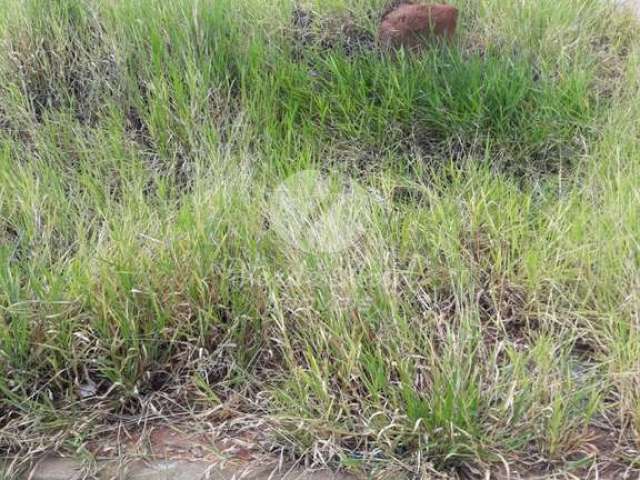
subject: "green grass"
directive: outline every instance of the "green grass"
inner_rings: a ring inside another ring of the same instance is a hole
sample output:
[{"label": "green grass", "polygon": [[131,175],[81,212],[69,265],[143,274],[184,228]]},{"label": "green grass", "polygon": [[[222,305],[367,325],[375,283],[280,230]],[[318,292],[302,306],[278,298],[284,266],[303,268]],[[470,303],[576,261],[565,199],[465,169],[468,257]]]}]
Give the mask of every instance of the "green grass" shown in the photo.
[{"label": "green grass", "polygon": [[[606,1],[562,0],[460,0],[461,22],[453,45],[433,47],[421,56],[383,54],[372,45],[382,0],[314,2],[302,5],[314,21],[307,28],[295,25],[293,0],[101,1],[81,0],[5,0],[0,3],[1,56],[0,61],[0,448],[8,455],[27,455],[49,447],[79,453],[118,419],[158,411],[166,418],[192,416],[219,424],[232,413],[239,426],[259,419],[273,448],[293,458],[382,475],[466,474],[503,468],[540,473],[635,466],[639,453],[640,407],[638,313],[640,309],[640,135],[638,22]],[[308,168],[353,178],[376,199],[363,213],[357,243],[337,253],[304,251],[283,240],[269,223],[271,193],[291,175]],[[87,385],[95,385],[94,396],[79,395]]]}]

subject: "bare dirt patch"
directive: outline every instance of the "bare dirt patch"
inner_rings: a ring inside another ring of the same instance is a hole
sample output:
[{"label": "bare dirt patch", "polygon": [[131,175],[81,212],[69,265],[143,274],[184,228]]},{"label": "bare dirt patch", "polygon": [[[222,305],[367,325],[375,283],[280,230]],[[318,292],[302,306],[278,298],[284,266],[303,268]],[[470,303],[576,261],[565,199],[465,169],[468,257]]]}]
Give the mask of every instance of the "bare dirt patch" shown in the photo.
[{"label": "bare dirt patch", "polygon": [[133,458],[138,457],[157,460],[166,460],[206,461],[212,464],[219,464],[225,462],[248,462],[262,459],[264,455],[260,453],[260,435],[253,431],[246,431],[223,434],[215,431],[203,432],[201,428],[197,431],[184,427],[168,425],[155,425],[145,428],[141,428],[134,426],[121,428],[98,440],[89,442],[86,449],[97,459],[110,459],[126,457]]}]

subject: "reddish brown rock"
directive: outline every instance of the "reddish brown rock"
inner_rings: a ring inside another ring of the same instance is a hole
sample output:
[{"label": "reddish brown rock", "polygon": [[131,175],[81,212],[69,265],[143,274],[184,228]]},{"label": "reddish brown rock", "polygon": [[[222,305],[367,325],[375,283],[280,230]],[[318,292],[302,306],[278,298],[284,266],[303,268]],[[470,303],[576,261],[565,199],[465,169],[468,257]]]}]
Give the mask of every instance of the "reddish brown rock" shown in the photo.
[{"label": "reddish brown rock", "polygon": [[456,29],[458,16],[458,8],[448,5],[403,4],[383,15],[378,34],[380,43],[384,46],[392,48],[404,47],[410,50],[418,50],[428,41],[435,38],[452,39]]}]

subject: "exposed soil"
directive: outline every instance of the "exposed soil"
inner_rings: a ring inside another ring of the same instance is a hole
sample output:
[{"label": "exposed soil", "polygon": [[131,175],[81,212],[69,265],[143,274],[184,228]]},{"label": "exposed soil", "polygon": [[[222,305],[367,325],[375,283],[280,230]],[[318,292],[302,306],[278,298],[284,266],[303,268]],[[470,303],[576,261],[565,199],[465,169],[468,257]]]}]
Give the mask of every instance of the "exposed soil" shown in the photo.
[{"label": "exposed soil", "polygon": [[221,434],[217,432],[203,432],[201,427],[198,432],[188,432],[186,427],[167,425],[155,425],[143,428],[133,426],[128,428],[124,427],[99,440],[87,443],[86,449],[98,460],[127,457],[132,458],[142,457],[147,459],[160,460],[164,459],[194,461],[206,461],[216,465],[225,462],[247,462],[259,460],[264,457],[260,447],[260,436],[257,432],[249,431]]}]

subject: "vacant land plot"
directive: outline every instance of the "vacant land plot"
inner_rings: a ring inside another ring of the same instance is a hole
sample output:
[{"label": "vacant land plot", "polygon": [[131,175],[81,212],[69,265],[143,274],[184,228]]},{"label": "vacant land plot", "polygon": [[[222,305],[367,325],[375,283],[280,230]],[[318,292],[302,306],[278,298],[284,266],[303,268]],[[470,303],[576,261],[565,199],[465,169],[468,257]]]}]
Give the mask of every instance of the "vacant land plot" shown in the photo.
[{"label": "vacant land plot", "polygon": [[636,17],[603,0],[458,0],[459,28],[451,45],[435,45],[418,55],[381,53],[374,38],[385,1],[139,0],[3,0],[0,5],[0,447],[6,455],[21,458],[52,448],[81,455],[108,432],[165,420],[205,422],[233,437],[245,435],[267,452],[354,472],[414,476],[483,476],[485,471],[572,472],[579,477],[633,469],[640,455],[640,47]]}]

